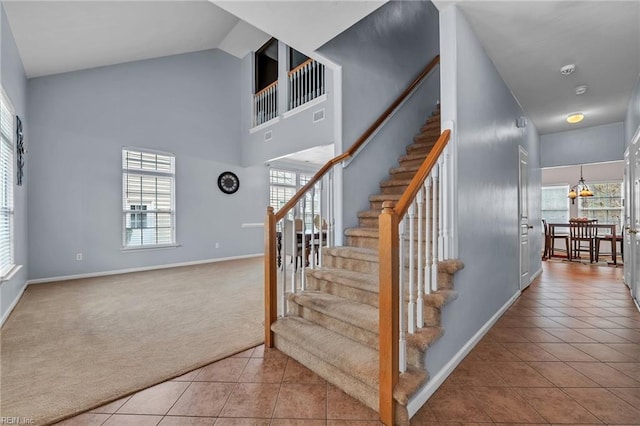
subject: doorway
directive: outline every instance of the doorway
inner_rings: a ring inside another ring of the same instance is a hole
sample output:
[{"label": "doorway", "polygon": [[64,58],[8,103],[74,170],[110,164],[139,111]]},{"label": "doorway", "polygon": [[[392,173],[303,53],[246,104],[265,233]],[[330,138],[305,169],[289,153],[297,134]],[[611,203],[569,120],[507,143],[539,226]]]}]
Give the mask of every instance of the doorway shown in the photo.
[{"label": "doorway", "polygon": [[520,269],[520,289],[523,290],[530,285],[530,255],[529,230],[533,228],[529,223],[528,200],[529,168],[528,152],[519,146],[519,183],[518,200],[519,222]]}]

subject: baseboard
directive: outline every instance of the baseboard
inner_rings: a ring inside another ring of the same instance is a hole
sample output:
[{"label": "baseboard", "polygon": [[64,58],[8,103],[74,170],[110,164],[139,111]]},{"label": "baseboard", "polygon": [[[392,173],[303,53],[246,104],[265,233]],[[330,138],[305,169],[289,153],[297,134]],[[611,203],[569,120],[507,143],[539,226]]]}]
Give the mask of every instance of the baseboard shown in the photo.
[{"label": "baseboard", "polygon": [[531,276],[530,280],[530,284],[540,275],[542,274],[543,270],[542,266],[541,266],[538,271],[537,271]]},{"label": "baseboard", "polygon": [[177,263],[135,268],[99,272],[55,277],[43,278],[30,280],[26,283],[29,285],[34,284],[40,284],[58,281],[62,281],[79,279],[113,275],[136,272],[164,269],[177,267],[188,266],[226,261],[243,259],[264,256],[263,252],[258,254],[253,254],[220,258],[186,262]]},{"label": "baseboard", "polygon": [[429,381],[407,405],[410,418],[421,408],[459,364],[497,321],[518,298],[521,293],[519,289],[475,334],[452,358],[439,372],[432,377]]},{"label": "baseboard", "polygon": [[25,282],[22,287],[19,293],[0,320],[0,327],[2,327],[10,315],[17,304],[20,300],[26,289],[29,282]]},{"label": "baseboard", "polygon": [[640,312],[640,305],[636,299],[632,296],[632,300],[633,300],[639,312]]}]

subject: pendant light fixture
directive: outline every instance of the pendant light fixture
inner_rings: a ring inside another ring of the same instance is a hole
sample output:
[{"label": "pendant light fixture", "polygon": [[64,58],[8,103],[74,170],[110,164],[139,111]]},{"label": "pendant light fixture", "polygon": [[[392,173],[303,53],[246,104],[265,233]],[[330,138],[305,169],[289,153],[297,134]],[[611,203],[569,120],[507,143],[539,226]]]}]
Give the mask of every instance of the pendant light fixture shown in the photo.
[{"label": "pendant light fixture", "polygon": [[582,164],[580,167],[580,178],[577,184],[571,188],[567,197],[572,200],[572,204],[575,204],[575,200],[579,194],[580,197],[589,197],[593,196],[593,192],[589,188],[585,182],[583,178]]}]

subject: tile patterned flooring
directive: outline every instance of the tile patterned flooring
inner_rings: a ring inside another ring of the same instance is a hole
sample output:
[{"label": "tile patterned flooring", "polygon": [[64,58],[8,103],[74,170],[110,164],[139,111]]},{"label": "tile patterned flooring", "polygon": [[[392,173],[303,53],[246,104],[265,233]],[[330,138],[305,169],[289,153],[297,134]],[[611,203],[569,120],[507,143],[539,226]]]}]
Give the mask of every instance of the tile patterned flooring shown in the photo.
[{"label": "tile patterned flooring", "polygon": [[[609,424],[640,425],[640,314],[631,300],[627,287],[621,282],[622,268],[599,267],[561,262],[543,262],[544,273],[531,285],[470,353],[412,420],[412,425],[463,424]],[[91,425],[119,426],[142,425],[179,426],[222,425],[327,425],[378,425],[377,414],[343,393],[286,355],[260,346],[249,350],[60,423],[64,426]]]}]

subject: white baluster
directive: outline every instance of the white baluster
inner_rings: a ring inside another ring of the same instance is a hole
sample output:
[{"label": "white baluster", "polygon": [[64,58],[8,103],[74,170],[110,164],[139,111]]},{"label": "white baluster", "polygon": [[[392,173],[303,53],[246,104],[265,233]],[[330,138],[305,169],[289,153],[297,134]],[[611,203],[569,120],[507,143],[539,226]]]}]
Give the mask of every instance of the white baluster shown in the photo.
[{"label": "white baluster", "polygon": [[287,233],[287,228],[285,225],[287,218],[286,215],[281,224],[281,235],[282,233],[281,242],[281,254],[282,270],[283,278],[282,295],[281,293],[282,301],[282,317],[286,316],[287,312],[286,308],[287,304],[287,263],[286,258],[287,248],[287,238],[291,238]]},{"label": "white baluster", "polygon": [[312,221],[311,225],[310,246],[310,268],[314,270],[316,250],[315,245],[315,231],[314,227],[315,209],[316,185],[315,183],[311,190],[311,216]]},{"label": "white baluster", "polygon": [[424,235],[423,224],[423,193],[424,189],[421,187],[417,194],[416,201],[418,213],[418,226],[417,257],[418,262],[417,269],[417,312],[416,325],[418,328],[422,328],[424,323],[424,318],[423,307],[424,301],[423,296],[424,282],[423,277],[424,273],[423,264],[423,239]]},{"label": "white baluster", "polygon": [[[415,251],[414,244],[415,233],[414,229],[415,215],[415,203],[412,203],[408,209],[409,231],[409,251],[408,255],[409,261],[409,283],[408,287],[409,289],[408,312],[408,332],[411,334],[415,333],[416,314],[416,310],[414,294],[415,293],[414,270],[414,255]],[[399,256],[404,257],[404,252],[403,250]]]},{"label": "white baluster", "polygon": [[405,372],[407,367],[406,356],[406,322],[404,289],[405,289],[404,279],[405,263],[404,249],[405,241],[405,228],[406,216],[399,222],[399,368],[401,373]]},{"label": "white baluster", "polygon": [[323,262],[322,255],[323,249],[322,251],[323,243],[323,213],[322,215],[323,202],[322,202],[324,194],[324,177],[318,182],[318,186],[320,191],[320,195],[318,199],[318,206],[319,222],[320,228],[318,231],[319,235],[318,240],[319,241],[318,248],[318,266],[322,267]]},{"label": "white baluster", "polygon": [[433,199],[432,208],[432,261],[432,277],[431,282],[433,291],[436,291],[438,286],[437,279],[438,257],[438,225],[439,219],[438,215],[439,211],[438,201],[439,195],[439,173],[438,166],[435,165],[432,172],[432,195]]},{"label": "white baluster", "polygon": [[301,251],[302,251],[301,268],[301,287],[303,291],[305,288],[305,277],[307,253],[306,252],[306,240],[307,236],[306,229],[306,218],[307,214],[306,209],[306,199],[307,193],[302,198],[302,212],[301,216],[302,226],[302,231],[301,242],[302,246]]},{"label": "white baluster", "polygon": [[442,160],[441,167],[441,186],[442,190],[441,211],[442,233],[442,259],[446,259],[449,258],[449,217],[448,213],[449,195],[449,165],[447,159],[448,155],[448,147],[445,147],[444,151],[441,155]]},{"label": "white baluster", "polygon": [[445,182],[444,157],[445,156],[441,155],[438,161],[439,174],[440,178],[438,192],[440,197],[439,201],[438,212],[439,217],[438,238],[438,260],[444,260],[444,231],[443,233],[444,225],[444,217],[443,219],[445,195],[443,190]]},{"label": "white baluster", "polygon": [[432,209],[431,199],[432,193],[432,179],[430,174],[424,182],[425,192],[425,202],[426,206],[425,211],[425,239],[426,243],[425,250],[425,282],[424,291],[426,294],[430,294],[432,289],[432,268],[433,264],[432,251],[432,226],[431,221],[433,220],[431,215]]},{"label": "white baluster", "polygon": [[297,253],[297,236],[295,220],[295,213],[293,213],[292,216],[293,225],[291,230],[291,234],[292,259],[293,263],[291,275],[291,294],[295,294],[297,291]]},{"label": "white baluster", "polygon": [[328,247],[334,247],[335,243],[334,226],[335,217],[334,206],[334,183],[333,168],[328,174],[328,194],[329,192],[328,201]]}]

